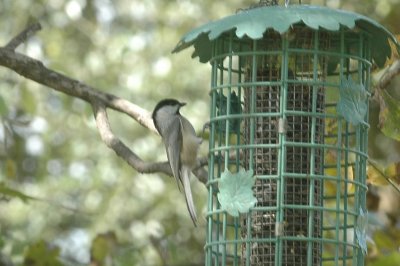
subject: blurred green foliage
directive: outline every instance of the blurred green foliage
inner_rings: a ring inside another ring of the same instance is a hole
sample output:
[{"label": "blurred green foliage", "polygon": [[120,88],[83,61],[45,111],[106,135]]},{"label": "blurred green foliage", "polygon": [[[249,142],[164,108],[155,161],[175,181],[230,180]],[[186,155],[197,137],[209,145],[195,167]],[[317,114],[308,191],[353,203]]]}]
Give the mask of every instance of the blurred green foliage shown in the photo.
[{"label": "blurred green foliage", "polygon": [[[84,102],[64,95],[25,79],[5,68],[0,68],[0,259],[9,258],[16,265],[89,265],[189,265],[202,265],[205,239],[205,219],[201,220],[198,227],[194,228],[187,213],[183,195],[179,192],[173,179],[163,175],[141,175],[128,166],[101,142],[90,106]],[[44,28],[16,50],[42,61],[48,67],[97,88],[130,100],[151,111],[158,99],[172,97],[191,103],[182,110],[199,132],[208,118],[208,91],[210,80],[209,66],[190,59],[191,49],[172,55],[171,51],[184,33],[209,21],[233,14],[239,8],[246,7],[256,2],[252,0],[211,1],[123,0],[0,0],[0,45],[4,45],[29,23],[39,21]],[[165,152],[158,136],[151,134],[126,116],[110,111],[111,124],[114,132],[146,161],[166,160]],[[356,11],[379,21],[395,33],[400,32],[398,21],[400,2],[386,0],[318,0],[302,2]],[[384,213],[397,218],[396,222],[377,224],[373,236],[377,251],[371,255],[370,265],[399,265],[398,245],[386,246],[386,240],[399,243],[399,213],[386,208]],[[376,126],[378,119],[372,112],[370,154],[387,165],[400,160],[399,143],[382,135]],[[206,208],[206,188],[196,180],[191,184],[198,213],[204,215]],[[399,100],[398,80],[389,88]],[[204,156],[208,146],[204,143],[201,151]],[[393,233],[389,235],[383,232],[390,229]],[[29,200],[31,196],[42,200]]]},{"label": "blurred green foliage", "polygon": [[45,241],[42,240],[29,246],[25,256],[23,265],[26,266],[62,266],[62,264],[60,263],[58,258],[59,254],[59,249],[56,247],[48,247],[48,246]]}]

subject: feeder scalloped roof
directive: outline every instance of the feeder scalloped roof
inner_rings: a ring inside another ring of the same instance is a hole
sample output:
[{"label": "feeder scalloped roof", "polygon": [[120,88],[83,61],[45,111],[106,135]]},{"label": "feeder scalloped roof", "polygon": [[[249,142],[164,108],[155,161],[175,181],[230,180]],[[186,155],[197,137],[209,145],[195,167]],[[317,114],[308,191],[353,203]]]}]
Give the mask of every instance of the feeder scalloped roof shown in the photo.
[{"label": "feeder scalloped roof", "polygon": [[326,7],[303,5],[291,5],[287,7],[279,6],[269,6],[245,10],[234,15],[228,16],[219,20],[210,22],[191,31],[183,37],[172,52],[175,53],[193,45],[195,49],[192,58],[199,56],[201,62],[206,63],[211,59],[212,42],[224,33],[229,32],[234,30],[236,35],[240,39],[246,37],[256,40],[262,38],[265,31],[271,29],[276,31],[282,34],[295,24],[303,23],[308,27],[312,29],[324,29],[330,31],[338,31],[343,27],[353,30],[360,29],[375,36],[371,38],[372,52],[372,57],[374,61],[378,66],[383,67],[387,58],[391,58],[391,48],[389,42],[390,39],[396,46],[398,51],[400,51],[400,45],[392,34],[387,29],[377,22],[365,16],[355,13],[347,11],[331,9]]}]

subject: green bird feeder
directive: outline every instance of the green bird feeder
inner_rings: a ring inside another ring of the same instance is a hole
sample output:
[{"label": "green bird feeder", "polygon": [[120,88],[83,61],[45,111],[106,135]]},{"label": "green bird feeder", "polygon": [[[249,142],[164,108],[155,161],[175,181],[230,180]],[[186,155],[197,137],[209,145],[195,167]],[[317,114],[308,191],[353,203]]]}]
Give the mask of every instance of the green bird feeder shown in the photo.
[{"label": "green bird feeder", "polygon": [[371,89],[371,70],[375,66],[382,67],[391,55],[390,41],[400,48],[393,35],[377,22],[359,14],[317,6],[296,5],[282,6],[259,6],[239,11],[234,15],[204,25],[186,34],[177,45],[174,53],[194,45],[193,57],[199,57],[201,62],[209,62],[211,67],[209,162],[208,191],[207,234],[205,247],[206,265],[288,265],[292,266],[315,265],[364,265],[364,257],[367,251],[366,230],[367,221],[366,198],[366,175],[368,135],[368,101]]}]

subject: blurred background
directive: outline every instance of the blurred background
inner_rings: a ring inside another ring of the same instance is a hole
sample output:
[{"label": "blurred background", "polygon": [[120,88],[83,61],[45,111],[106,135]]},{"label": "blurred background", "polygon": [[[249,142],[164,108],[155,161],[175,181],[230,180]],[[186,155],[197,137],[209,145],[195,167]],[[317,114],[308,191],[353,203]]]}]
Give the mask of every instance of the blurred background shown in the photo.
[{"label": "blurred background", "polygon": [[[206,229],[204,218],[195,229],[186,210],[184,198],[177,188],[175,180],[165,175],[153,174],[142,175],[133,170],[100,140],[90,106],[81,100],[72,98],[25,79],[6,68],[0,68],[0,187],[4,189],[0,196],[0,265],[183,265],[203,265],[203,249]],[[42,61],[47,67],[99,89],[129,100],[150,111],[161,98],[172,97],[190,103],[182,109],[182,114],[189,118],[199,133],[208,118],[208,91],[210,83],[210,66],[191,59],[191,48],[174,55],[170,53],[182,36],[190,30],[205,23],[235,13],[237,9],[247,7],[259,0],[204,1],[182,0],[114,0],[0,0],[0,46],[4,45],[31,22],[41,22],[43,29],[16,50]],[[379,173],[370,171],[369,181],[371,185],[368,197],[370,218],[368,265],[400,265],[400,194],[390,187]],[[114,133],[146,161],[166,160],[165,150],[159,137],[145,129],[124,114],[108,111]],[[301,2],[354,11],[368,16],[384,25],[394,34],[400,33],[400,0],[316,0]],[[379,104],[371,102],[371,125],[369,149],[371,158],[378,162],[381,169],[395,181],[399,181],[400,143],[378,131]],[[207,196],[205,185],[193,179],[192,188],[199,217],[204,216]],[[400,78],[396,77],[387,89],[395,99],[400,99]],[[204,142],[200,154],[206,155],[208,142]],[[374,73],[374,82],[378,81],[382,71]]]}]

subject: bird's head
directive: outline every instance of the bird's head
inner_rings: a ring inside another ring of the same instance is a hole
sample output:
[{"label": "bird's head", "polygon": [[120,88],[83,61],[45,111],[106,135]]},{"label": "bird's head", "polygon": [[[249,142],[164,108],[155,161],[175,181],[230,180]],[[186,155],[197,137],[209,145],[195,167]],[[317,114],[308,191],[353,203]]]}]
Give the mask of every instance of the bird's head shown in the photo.
[{"label": "bird's head", "polygon": [[168,123],[169,119],[174,116],[176,115],[180,115],[179,111],[182,106],[186,105],[186,103],[180,102],[175,99],[171,99],[167,98],[169,99],[164,99],[157,103],[152,114],[153,121],[158,131],[160,132],[161,123],[162,124]]}]

